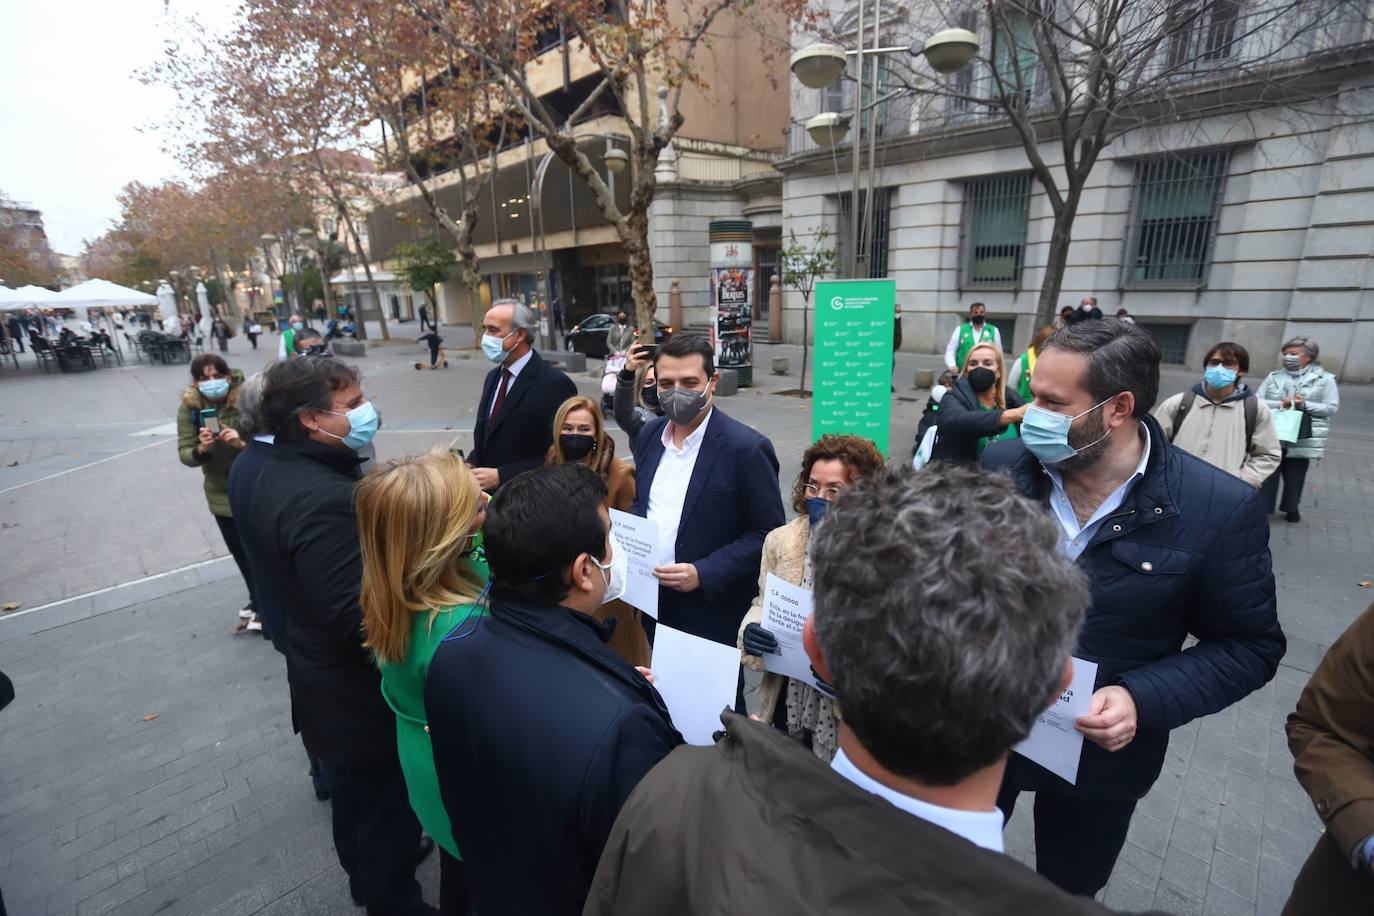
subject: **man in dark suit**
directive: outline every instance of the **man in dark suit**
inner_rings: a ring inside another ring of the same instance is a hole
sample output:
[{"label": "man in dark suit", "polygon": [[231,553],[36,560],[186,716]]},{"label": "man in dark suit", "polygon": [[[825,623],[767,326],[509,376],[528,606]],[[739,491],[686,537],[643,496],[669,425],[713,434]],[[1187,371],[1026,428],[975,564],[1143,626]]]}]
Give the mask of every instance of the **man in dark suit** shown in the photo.
[{"label": "man in dark suit", "polygon": [[479,404],[474,429],[474,447],[469,459],[481,487],[490,492],[520,473],[542,465],[553,440],[553,418],[563,402],[577,394],[575,383],[564,373],[544,362],[531,344],[537,318],[531,308],[513,299],[497,300],[485,314],[481,345],[487,359],[499,365],[487,375]]},{"label": "man in dark suit", "polygon": [[770,440],[713,408],[713,395],[718,377],[710,344],[698,335],[675,335],[664,342],[654,363],[664,417],[647,422],[636,440],[637,492],[632,512],[656,522],[667,562],[653,570],[661,585],[658,620],[665,625],[732,646],[736,644],[739,625],[757,592],[762,547],[766,534],[785,523],[778,481],[779,465]]},{"label": "man in dark suit", "polygon": [[252,541],[255,559],[274,587],[259,600],[274,602],[268,620],[283,621],[292,719],[309,751],[321,759],[331,794],[334,845],[355,902],[373,916],[418,916],[437,912],[423,903],[414,873],[421,844],[419,823],[410,807],[396,744],[396,719],[381,694],[380,676],[370,651],[364,648],[360,599],[362,561],[353,498],[360,460],[356,451],[369,442],[376,427],[376,412],[363,393],[358,372],[348,364],[332,359],[279,360],[267,371],[261,411],[264,426],[275,438],[268,461],[258,477],[244,527]]}]

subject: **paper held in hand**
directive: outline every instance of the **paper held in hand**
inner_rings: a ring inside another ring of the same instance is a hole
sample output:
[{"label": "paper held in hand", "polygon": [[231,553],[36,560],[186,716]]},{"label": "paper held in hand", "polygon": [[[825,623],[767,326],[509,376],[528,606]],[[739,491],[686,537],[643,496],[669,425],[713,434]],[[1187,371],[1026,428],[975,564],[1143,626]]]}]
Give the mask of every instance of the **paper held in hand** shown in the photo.
[{"label": "paper held in hand", "polygon": [[735,703],[740,661],[737,647],[724,645],[661,624],[657,627],[651,665],[655,686],[668,709],[674,724],[688,744],[706,746],[713,745],[712,735],[723,728],[720,717],[723,710]]},{"label": "paper held in hand", "polygon": [[770,573],[767,577],[762,598],[763,612],[762,626],[773,634],[778,643],[779,654],[768,653],[762,657],[766,671],[800,680],[814,687],[815,683],[810,661],[804,649],[802,635],[804,623],[813,611],[812,591],[791,584]]},{"label": "paper held in hand", "polygon": [[665,562],[661,557],[657,524],[646,519],[613,508],[609,512],[616,549],[624,549],[628,558],[627,589],[621,599],[657,620],[658,614],[659,581],[652,575],[654,567]]},{"label": "paper held in hand", "polygon": [[1084,738],[1074,727],[1076,720],[1089,713],[1098,664],[1074,657],[1071,682],[1051,707],[1038,716],[1027,738],[1014,748],[1016,752],[1042,766],[1075,786]]}]

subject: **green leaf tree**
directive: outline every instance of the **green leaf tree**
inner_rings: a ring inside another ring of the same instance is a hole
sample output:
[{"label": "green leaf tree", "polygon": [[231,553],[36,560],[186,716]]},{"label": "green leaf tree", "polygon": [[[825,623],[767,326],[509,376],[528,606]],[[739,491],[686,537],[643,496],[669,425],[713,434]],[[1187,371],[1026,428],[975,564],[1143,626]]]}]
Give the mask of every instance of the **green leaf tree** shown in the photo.
[{"label": "green leaf tree", "polygon": [[438,310],[434,288],[447,279],[449,269],[457,264],[457,259],[451,247],[435,237],[423,241],[405,242],[396,246],[395,253],[400,262],[401,272],[411,290],[422,292],[428,301],[431,320],[437,325]]},{"label": "green leaf tree", "polygon": [[830,233],[827,227],[822,226],[814,232],[809,246],[801,244],[794,231],[789,230],[789,242],[780,255],[780,283],[785,288],[789,288],[801,294],[803,301],[802,319],[803,323],[800,393],[804,396],[806,391],[807,359],[809,348],[809,317],[811,306],[811,299],[816,280],[832,275],[835,271],[837,262],[837,252],[830,240]]}]

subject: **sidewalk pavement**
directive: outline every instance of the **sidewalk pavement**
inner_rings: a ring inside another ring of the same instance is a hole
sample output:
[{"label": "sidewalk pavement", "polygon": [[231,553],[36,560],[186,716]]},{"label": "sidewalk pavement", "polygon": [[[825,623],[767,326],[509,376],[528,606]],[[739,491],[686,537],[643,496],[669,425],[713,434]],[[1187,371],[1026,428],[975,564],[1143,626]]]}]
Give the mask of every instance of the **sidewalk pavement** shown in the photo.
[{"label": "sidewalk pavement", "polygon": [[[194,471],[179,465],[165,434],[147,431],[171,422],[186,368],[143,365],[89,375],[8,379],[0,428],[0,601],[22,599],[23,610],[0,618],[0,668],[14,679],[19,699],[0,715],[0,884],[14,916],[48,913],[305,914],[350,912],[345,883],[332,852],[327,805],[314,801],[299,740],[291,732],[283,662],[263,640],[232,634],[244,589],[217,536]],[[1294,778],[1283,732],[1284,719],[1326,647],[1374,596],[1358,582],[1374,578],[1374,461],[1374,389],[1345,385],[1327,457],[1309,476],[1301,525],[1274,518],[1271,539],[1288,654],[1274,682],[1236,706],[1174,731],[1164,775],[1140,805],[1105,899],[1112,907],[1186,913],[1277,914],[1320,826]],[[412,364],[422,349],[397,339],[356,361],[386,420],[377,442],[383,458],[469,435],[485,362],[451,349],[451,370],[416,372]],[[722,409],[772,437],[782,466],[780,488],[788,492],[809,437],[809,404],[774,393],[797,379],[759,374],[754,387],[721,402]],[[907,458],[924,394],[900,385],[893,417],[893,458]],[[1023,805],[1007,829],[1008,852],[1031,861],[1030,805]],[[276,352],[270,336],[256,355],[235,340],[230,364],[254,371]],[[909,385],[910,371],[940,357],[899,354],[898,377]],[[1163,392],[1177,391],[1197,374],[1165,372]],[[432,861],[421,870],[430,900],[435,899],[437,871]],[[799,358],[799,348],[759,348],[757,366],[776,353]],[[580,392],[594,394],[599,385],[590,372],[576,378]]]}]

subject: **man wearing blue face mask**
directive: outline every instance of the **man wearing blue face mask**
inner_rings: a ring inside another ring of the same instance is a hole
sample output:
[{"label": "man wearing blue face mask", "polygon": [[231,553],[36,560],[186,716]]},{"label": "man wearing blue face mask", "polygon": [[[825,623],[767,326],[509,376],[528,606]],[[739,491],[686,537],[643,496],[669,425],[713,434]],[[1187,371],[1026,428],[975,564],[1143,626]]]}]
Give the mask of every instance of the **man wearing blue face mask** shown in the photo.
[{"label": "man wearing blue face mask", "polygon": [[485,357],[496,366],[486,378],[477,409],[473,433],[474,443],[469,459],[480,486],[491,493],[521,472],[542,466],[553,439],[553,419],[559,407],[578,390],[567,374],[545,362],[533,348],[533,335],[537,317],[531,308],[511,298],[495,301],[484,317],[481,345]]},{"label": "man wearing blue face mask", "polygon": [[[1037,870],[1065,890],[1090,897],[1106,885],[1123,844],[1135,806],[1161,774],[1170,730],[1233,704],[1271,680],[1287,646],[1277,619],[1265,506],[1257,489],[1173,446],[1150,412],[1158,392],[1160,351],[1152,335],[1137,326],[1112,319],[1068,325],[1046,341],[1030,383],[1034,401],[1022,420],[1021,439],[991,444],[980,459],[984,468],[1007,472],[1021,493],[1046,508],[1058,522],[1061,551],[1087,573],[1092,596],[1074,655],[1099,664],[1088,714],[1075,723],[1084,740],[1076,782],[1072,784],[1017,754],[1009,760],[998,803],[1009,819],[1021,791],[1034,792]],[[1190,634],[1197,644],[1179,651]]]},{"label": "man wearing blue face mask", "polygon": [[360,462],[357,451],[369,444],[377,427],[377,412],[363,392],[356,369],[334,359],[294,359],[275,363],[267,369],[259,414],[266,433],[275,437],[272,452],[257,481],[244,530],[258,567],[274,586],[259,599],[274,605],[264,609],[269,620],[284,621],[286,658],[294,724],[310,752],[320,760],[331,793],[334,844],[355,901],[370,914],[415,914],[435,912],[423,903],[413,874],[422,848],[419,824],[411,809],[397,752],[395,720],[380,691],[380,675],[363,643],[360,592],[362,565],[353,496]]},{"label": "man wearing blue face mask", "polygon": [[1237,342],[1220,342],[1211,348],[1204,359],[1204,378],[1188,391],[1173,396],[1154,409],[1153,414],[1173,444],[1258,488],[1279,466],[1282,454],[1272,415],[1269,409],[1240,378],[1249,368],[1249,353]]}]

